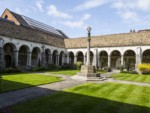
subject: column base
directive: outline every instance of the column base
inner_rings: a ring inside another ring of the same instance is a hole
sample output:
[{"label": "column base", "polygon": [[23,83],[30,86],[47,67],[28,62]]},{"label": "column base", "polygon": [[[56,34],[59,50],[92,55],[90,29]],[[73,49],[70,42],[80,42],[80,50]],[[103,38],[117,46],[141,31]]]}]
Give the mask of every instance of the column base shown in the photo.
[{"label": "column base", "polygon": [[102,78],[99,73],[96,73],[96,71],[95,66],[87,65],[82,65],[81,70],[81,72],[80,73],[76,73],[78,74],[70,78],[82,81],[99,81],[104,80],[107,78]]}]

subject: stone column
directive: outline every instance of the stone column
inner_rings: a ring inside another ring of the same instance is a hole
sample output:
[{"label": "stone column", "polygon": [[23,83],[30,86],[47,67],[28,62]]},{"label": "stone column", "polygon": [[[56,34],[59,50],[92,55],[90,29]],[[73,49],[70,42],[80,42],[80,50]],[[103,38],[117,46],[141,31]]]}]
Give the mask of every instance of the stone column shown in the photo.
[{"label": "stone column", "polygon": [[84,65],[86,65],[87,58],[85,54],[84,59]]},{"label": "stone column", "polygon": [[18,67],[18,58],[19,52],[18,51],[14,51],[14,56],[13,54],[14,58],[15,67]]},{"label": "stone column", "polygon": [[0,39],[0,70],[4,70],[5,66],[4,56],[4,52],[3,48],[4,40],[2,39]]},{"label": "stone column", "polygon": [[51,64],[51,60],[52,62],[51,58],[51,54],[48,54],[48,64]]},{"label": "stone column", "polygon": [[108,55],[108,69],[111,69],[111,55]]},{"label": "stone column", "polygon": [[102,68],[101,67],[100,55],[97,56],[98,62],[98,68]]},{"label": "stone column", "polygon": [[30,52],[28,52],[27,57],[27,66],[30,67],[32,66],[31,61],[32,63],[31,55],[32,57],[32,53]]},{"label": "stone column", "polygon": [[67,62],[66,60],[67,64],[71,63],[69,61],[69,54],[67,54],[67,59],[66,57]]},{"label": "stone column", "polygon": [[[90,37],[89,38],[88,36],[88,40],[87,51],[87,65],[90,65]],[[89,31],[89,36],[90,36],[90,32]]]},{"label": "stone column", "polygon": [[74,56],[74,65],[77,61],[77,56]]},{"label": "stone column", "polygon": [[138,65],[141,64],[142,58],[142,52],[141,47],[137,47],[136,55],[136,59],[135,70],[139,73],[140,73],[138,69]]},{"label": "stone column", "polygon": [[50,63],[53,64],[53,56],[54,55],[50,54]]},{"label": "stone column", "polygon": [[92,65],[94,65],[97,69],[98,65],[97,54],[97,49],[94,49],[94,54],[93,61]]},{"label": "stone column", "polygon": [[121,55],[121,68],[124,68],[124,57],[125,56]]},{"label": "stone column", "polygon": [[59,56],[58,54],[56,60],[57,58],[56,62],[57,61],[56,65],[59,66]]}]

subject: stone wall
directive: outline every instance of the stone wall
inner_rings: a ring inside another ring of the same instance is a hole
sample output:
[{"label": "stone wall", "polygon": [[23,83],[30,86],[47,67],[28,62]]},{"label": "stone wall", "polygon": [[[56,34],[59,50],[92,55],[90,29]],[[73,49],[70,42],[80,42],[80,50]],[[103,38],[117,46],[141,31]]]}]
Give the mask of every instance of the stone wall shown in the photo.
[{"label": "stone wall", "polygon": [[0,20],[0,36],[11,37],[9,38],[15,39],[19,39],[33,42],[45,44],[57,47],[63,48],[65,47],[64,43],[64,39],[61,37],[51,34],[43,32],[41,32],[41,31],[26,27],[16,25],[12,23],[5,20]]}]

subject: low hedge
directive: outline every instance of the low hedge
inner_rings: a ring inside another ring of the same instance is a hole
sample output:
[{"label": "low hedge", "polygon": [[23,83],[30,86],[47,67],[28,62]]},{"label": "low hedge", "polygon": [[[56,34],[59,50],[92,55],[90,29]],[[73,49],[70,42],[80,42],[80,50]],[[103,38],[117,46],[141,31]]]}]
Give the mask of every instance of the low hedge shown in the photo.
[{"label": "low hedge", "polygon": [[22,71],[18,68],[14,68],[10,67],[11,68],[7,68],[3,71],[1,72],[4,73],[18,73]]},{"label": "low hedge", "polygon": [[31,69],[33,70],[31,71],[36,72],[44,71],[47,70],[43,67],[35,67]]},{"label": "low hedge", "polygon": [[143,74],[150,74],[150,64],[139,64],[138,66],[138,70]]}]

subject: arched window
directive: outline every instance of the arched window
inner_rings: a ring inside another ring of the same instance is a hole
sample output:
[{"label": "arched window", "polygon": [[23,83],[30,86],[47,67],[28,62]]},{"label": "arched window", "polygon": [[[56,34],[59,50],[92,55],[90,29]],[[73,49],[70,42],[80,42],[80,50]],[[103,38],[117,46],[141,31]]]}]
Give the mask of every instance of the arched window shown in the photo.
[{"label": "arched window", "polygon": [[5,15],[5,19],[8,19],[8,15]]}]

